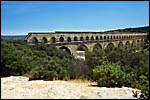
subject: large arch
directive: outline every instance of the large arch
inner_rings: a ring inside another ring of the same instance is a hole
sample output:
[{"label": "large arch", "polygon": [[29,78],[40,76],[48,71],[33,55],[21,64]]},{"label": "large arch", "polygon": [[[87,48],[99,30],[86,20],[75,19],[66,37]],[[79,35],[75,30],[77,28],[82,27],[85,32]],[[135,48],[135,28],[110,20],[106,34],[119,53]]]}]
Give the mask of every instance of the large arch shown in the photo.
[{"label": "large arch", "polygon": [[48,41],[46,37],[43,37],[42,39],[42,43],[47,43]]},{"label": "large arch", "polygon": [[32,43],[35,44],[37,44],[38,43],[38,39],[35,37],[32,38]]},{"label": "large arch", "polygon": [[98,43],[93,46],[93,51],[95,50],[99,50],[103,48],[102,47],[101,44]]},{"label": "large arch", "polygon": [[71,56],[72,52],[71,49],[69,47],[63,46],[58,49],[60,49],[70,54]]},{"label": "large arch", "polygon": [[81,45],[77,48],[77,51],[89,51],[87,46],[83,44]]},{"label": "large arch", "polygon": [[114,46],[115,48],[115,46],[112,42],[108,44],[106,48],[112,49]]},{"label": "large arch", "polygon": [[123,42],[121,40],[118,45],[118,47],[123,47]]},{"label": "large arch", "polygon": [[126,48],[130,47],[130,45],[129,41],[126,41],[125,46]]},{"label": "large arch", "polygon": [[137,47],[136,46],[135,40],[133,40],[131,46],[133,48]]}]

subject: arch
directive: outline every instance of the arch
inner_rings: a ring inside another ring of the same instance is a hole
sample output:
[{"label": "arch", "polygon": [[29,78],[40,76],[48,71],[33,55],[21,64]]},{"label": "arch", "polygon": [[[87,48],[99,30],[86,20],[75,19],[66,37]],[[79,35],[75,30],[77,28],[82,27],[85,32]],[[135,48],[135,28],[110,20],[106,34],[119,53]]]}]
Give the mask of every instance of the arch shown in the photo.
[{"label": "arch", "polygon": [[61,46],[63,47],[58,48],[70,54],[71,56],[72,53],[70,48],[65,46]]},{"label": "arch", "polygon": [[116,38],[114,35],[114,40]]},{"label": "arch", "polygon": [[42,39],[42,43],[47,43],[48,41],[46,37],[43,37]]},{"label": "arch", "polygon": [[59,41],[62,42],[64,42],[64,37],[60,37]]},{"label": "arch", "polygon": [[104,36],[104,39],[106,39],[106,36]]},{"label": "arch", "polygon": [[96,40],[99,40],[98,36],[96,36]]},{"label": "arch", "polygon": [[123,42],[120,41],[118,45],[118,47],[123,47]]},{"label": "arch", "polygon": [[77,48],[77,51],[89,51],[87,46],[83,44],[81,45]]},{"label": "arch", "polygon": [[80,37],[80,41],[83,41],[84,40],[82,36]]},{"label": "arch", "polygon": [[50,42],[53,43],[57,42],[56,41],[56,38],[55,37],[51,37],[51,38]]},{"label": "arch", "polygon": [[89,38],[90,37],[86,36],[86,40],[89,40]]},{"label": "arch", "polygon": [[103,48],[102,47],[101,44],[98,43],[93,46],[93,51],[95,50],[99,50]]},{"label": "arch", "polygon": [[91,36],[91,40],[94,40],[94,38],[95,37]]},{"label": "arch", "polygon": [[71,42],[71,37],[68,37],[67,40],[69,42]]},{"label": "arch", "polygon": [[113,38],[111,35],[111,40]]},{"label": "arch", "polygon": [[144,41],[145,40],[141,39],[141,43],[144,43]]},{"label": "arch", "polygon": [[76,35],[74,38],[74,41],[78,41],[78,39]]},{"label": "arch", "polygon": [[133,40],[131,45],[134,49],[136,46],[136,44],[134,40]]},{"label": "arch", "polygon": [[107,39],[109,39],[109,36],[107,36]]},{"label": "arch", "polygon": [[121,36],[119,36],[119,39],[121,39]]},{"label": "arch", "polygon": [[144,45],[144,41],[145,40],[141,39],[141,47],[145,46]]},{"label": "arch", "polygon": [[102,40],[102,36],[100,36],[100,40]]},{"label": "arch", "polygon": [[109,43],[106,48],[111,49],[114,47],[115,47],[113,43]]},{"label": "arch", "polygon": [[127,48],[130,47],[130,44],[128,40],[125,44],[126,49]]},{"label": "arch", "polygon": [[118,40],[118,36],[117,34],[117,38]]},{"label": "arch", "polygon": [[38,39],[35,37],[32,38],[32,43],[35,44],[37,44],[38,43]]},{"label": "arch", "polygon": [[124,36],[122,36],[122,39],[124,39]]}]

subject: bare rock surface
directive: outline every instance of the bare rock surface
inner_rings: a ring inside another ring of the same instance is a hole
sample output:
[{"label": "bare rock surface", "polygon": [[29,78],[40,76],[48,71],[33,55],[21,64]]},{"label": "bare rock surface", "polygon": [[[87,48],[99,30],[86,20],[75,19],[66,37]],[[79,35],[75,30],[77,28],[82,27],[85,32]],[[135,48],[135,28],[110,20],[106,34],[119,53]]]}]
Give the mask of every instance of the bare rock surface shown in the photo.
[{"label": "bare rock surface", "polygon": [[21,76],[10,76],[12,77],[1,78],[1,98],[4,99],[134,99],[132,91],[135,91],[136,89],[124,87],[120,88],[109,88],[103,87],[91,86],[92,83],[79,83],[75,82],[58,80],[54,81],[49,81],[37,80],[29,81],[29,78]]}]

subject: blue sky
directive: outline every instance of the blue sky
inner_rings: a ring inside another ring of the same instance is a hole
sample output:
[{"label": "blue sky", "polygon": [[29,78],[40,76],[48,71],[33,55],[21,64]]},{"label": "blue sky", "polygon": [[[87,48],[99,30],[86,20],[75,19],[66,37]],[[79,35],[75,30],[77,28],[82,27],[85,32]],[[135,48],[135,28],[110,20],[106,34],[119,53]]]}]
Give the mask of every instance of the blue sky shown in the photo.
[{"label": "blue sky", "polygon": [[148,26],[149,24],[149,1],[1,1],[1,35],[27,35],[29,31],[30,32],[44,32],[65,31],[103,31],[116,29],[120,29],[132,27],[137,27]]}]

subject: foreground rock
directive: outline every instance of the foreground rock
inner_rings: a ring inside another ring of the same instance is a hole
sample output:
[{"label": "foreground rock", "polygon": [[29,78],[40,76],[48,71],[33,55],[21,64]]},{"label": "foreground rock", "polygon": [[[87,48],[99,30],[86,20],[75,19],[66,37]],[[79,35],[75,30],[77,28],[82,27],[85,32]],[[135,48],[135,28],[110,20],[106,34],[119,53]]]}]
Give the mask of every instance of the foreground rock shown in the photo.
[{"label": "foreground rock", "polygon": [[25,77],[19,76],[10,76],[12,77],[2,78],[1,79],[1,98],[4,99],[92,99],[90,98],[95,99],[134,99],[132,91],[135,91],[135,89],[125,87],[121,88],[110,88],[91,86],[90,84],[92,83],[81,83],[66,81],[45,81],[41,80],[33,81],[28,81],[29,79]]}]

